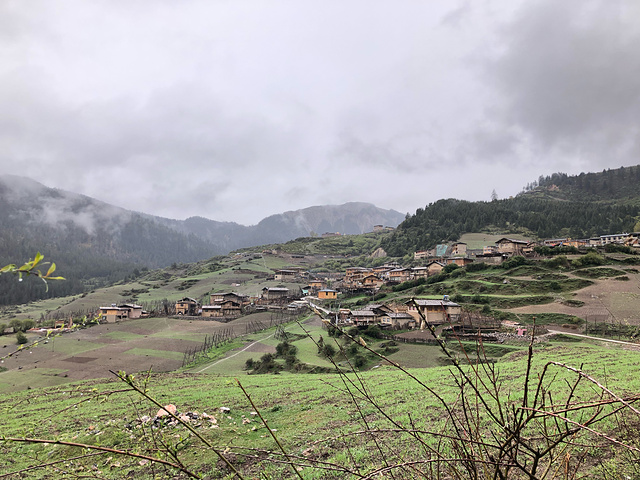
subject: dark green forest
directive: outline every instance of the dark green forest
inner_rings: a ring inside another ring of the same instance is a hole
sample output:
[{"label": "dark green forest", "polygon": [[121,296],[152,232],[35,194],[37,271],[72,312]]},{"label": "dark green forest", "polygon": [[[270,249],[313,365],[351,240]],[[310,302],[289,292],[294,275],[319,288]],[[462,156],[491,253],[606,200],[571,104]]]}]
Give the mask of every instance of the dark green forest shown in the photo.
[{"label": "dark green forest", "polygon": [[45,261],[54,261],[57,266],[56,272],[67,280],[49,282],[48,292],[42,280],[35,278],[25,278],[20,284],[14,276],[0,276],[0,305],[19,304],[35,300],[81,293],[122,280],[140,270],[168,265],[175,262],[194,262],[213,255],[210,244],[192,235],[181,234],[142,217],[135,215],[121,227],[112,230],[102,227],[91,233],[71,222],[61,222],[53,226],[36,223],[25,223],[23,219],[0,214],[0,220],[3,230],[0,240],[0,265],[23,263],[33,258],[38,251],[45,255]]},{"label": "dark green forest", "polygon": [[538,180],[532,182],[525,187],[524,191],[533,194],[541,195],[552,198],[577,201],[600,201],[608,202],[620,200],[626,200],[638,203],[640,199],[640,166],[622,167],[618,169],[608,169],[598,173],[583,173],[574,176],[570,176],[564,173],[555,173],[549,176],[540,176]]},{"label": "dark green forest", "polygon": [[403,256],[419,250],[431,248],[439,243],[458,240],[463,233],[490,231],[504,233],[521,233],[542,239],[558,237],[585,238],[598,235],[633,231],[640,215],[640,166],[605,171],[601,173],[570,176],[561,173],[542,178],[526,187],[523,193],[513,198],[486,202],[474,202],[452,199],[444,199],[420,208],[399,225],[393,235],[383,240],[381,247],[391,256]]}]

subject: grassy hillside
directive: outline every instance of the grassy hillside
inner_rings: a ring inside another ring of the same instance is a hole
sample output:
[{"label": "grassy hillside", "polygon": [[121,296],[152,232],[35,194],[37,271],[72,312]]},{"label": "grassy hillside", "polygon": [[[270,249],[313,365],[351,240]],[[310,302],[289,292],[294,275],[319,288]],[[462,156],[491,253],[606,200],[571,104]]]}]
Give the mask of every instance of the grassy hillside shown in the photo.
[{"label": "grassy hillside", "polygon": [[[126,382],[111,380],[0,395],[3,437],[16,439],[1,443],[0,473],[22,472],[32,478],[75,478],[86,474],[102,478],[188,478],[189,473],[207,478],[232,478],[227,461],[244,478],[389,478],[393,472],[394,478],[467,478],[475,472],[484,479],[497,470],[511,478],[520,478],[533,469],[532,456],[537,459],[536,479],[547,469],[595,478],[634,477],[638,474],[635,448],[639,442],[633,426],[639,417],[627,407],[613,416],[607,402],[620,396],[635,400],[640,384],[631,373],[640,360],[639,353],[609,347],[542,344],[535,346],[527,390],[522,389],[527,368],[526,355],[516,354],[504,358],[488,370],[480,368],[476,377],[468,366],[453,374],[450,367],[410,370],[406,374],[387,365],[358,375],[259,375],[242,378],[239,383],[230,377],[201,374],[141,375],[130,383],[144,386],[157,405],[133,392]],[[153,420],[160,406],[173,403],[190,429],[172,420]],[[527,408],[542,409],[568,420],[557,423],[526,415]],[[466,373],[487,383],[461,388],[455,380]],[[125,457],[114,451],[91,450],[88,446],[129,451],[139,456]],[[589,373],[582,381],[562,363]],[[151,463],[145,456],[159,458],[181,468]],[[566,410],[566,398],[580,399],[573,409]],[[541,396],[536,386],[539,375],[545,392]],[[604,390],[590,379],[607,385],[605,397],[599,396]],[[592,414],[599,420],[583,430]],[[17,442],[26,437],[48,442]],[[529,447],[504,450],[505,445]],[[75,448],[68,443],[85,444]],[[47,463],[45,468],[29,469]]]}]

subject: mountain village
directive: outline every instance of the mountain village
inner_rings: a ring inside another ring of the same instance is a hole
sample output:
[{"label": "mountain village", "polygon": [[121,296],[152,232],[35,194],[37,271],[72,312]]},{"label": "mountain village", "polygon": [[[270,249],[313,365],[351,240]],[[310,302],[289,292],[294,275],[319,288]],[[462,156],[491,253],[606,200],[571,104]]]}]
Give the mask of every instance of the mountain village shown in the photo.
[{"label": "mountain village", "polygon": [[[388,263],[375,267],[348,267],[342,272],[312,273],[299,266],[293,265],[276,271],[266,279],[274,282],[275,286],[265,286],[260,293],[252,296],[231,291],[212,293],[203,299],[184,297],[165,310],[168,316],[209,318],[221,321],[229,321],[246,314],[265,310],[297,313],[305,309],[321,305],[328,307],[332,321],[341,326],[364,326],[377,325],[385,329],[403,329],[424,328],[423,317],[429,324],[436,325],[459,321],[462,309],[460,305],[449,300],[447,294],[440,300],[420,299],[399,304],[375,303],[375,297],[383,287],[391,288],[406,282],[423,281],[442,272],[477,263],[497,265],[514,256],[537,258],[536,247],[571,247],[583,251],[588,248],[601,248],[612,243],[640,249],[640,232],[604,235],[584,240],[565,238],[549,239],[537,242],[504,237],[480,250],[467,249],[467,244],[460,242],[438,245],[433,249],[414,252],[413,258],[419,266],[403,266],[397,263]],[[149,316],[143,307],[134,303],[126,303],[100,307],[99,312],[101,320],[110,323]],[[340,308],[341,295],[369,294],[373,301],[359,309]],[[267,250],[259,254],[237,254],[241,255],[273,255],[279,252]],[[291,284],[299,285],[295,289]]]}]

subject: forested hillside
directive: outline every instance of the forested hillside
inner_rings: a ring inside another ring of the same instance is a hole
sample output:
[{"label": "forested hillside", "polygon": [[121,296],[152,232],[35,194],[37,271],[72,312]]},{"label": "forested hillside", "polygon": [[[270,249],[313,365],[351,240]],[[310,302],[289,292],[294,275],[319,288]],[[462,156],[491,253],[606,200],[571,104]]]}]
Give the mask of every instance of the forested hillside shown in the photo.
[{"label": "forested hillside", "polygon": [[26,262],[38,252],[45,254],[45,260],[56,262],[59,274],[67,278],[62,282],[50,282],[48,292],[41,280],[29,278],[19,285],[14,276],[0,276],[0,304],[24,303],[33,299],[53,297],[79,293],[120,280],[142,269],[165,265],[175,262],[192,262],[211,256],[211,248],[207,243],[192,235],[186,236],[136,215],[131,216],[115,235],[104,226],[98,226],[92,233],[69,221],[60,221],[56,226],[40,223],[25,224],[20,220],[0,213],[3,230],[0,240],[0,264]]},{"label": "forested hillside", "polygon": [[232,222],[220,222],[199,217],[178,220],[168,219],[131,211],[101,202],[90,197],[48,187],[27,178],[14,176],[0,176],[0,265],[25,262],[40,251],[48,260],[56,262],[59,274],[68,279],[63,282],[51,282],[47,292],[42,281],[25,280],[19,285],[15,278],[0,277],[0,305],[23,303],[37,299],[80,293],[121,280],[145,268],[155,268],[201,260],[239,248],[288,241],[298,237],[309,236],[312,230],[318,233],[326,231],[349,233],[370,232],[375,224],[395,226],[403,219],[402,214],[364,203],[352,203],[334,206],[318,206],[271,216],[254,226],[245,226]]},{"label": "forested hillside", "polygon": [[583,173],[574,176],[570,176],[564,173],[555,173],[550,176],[540,176],[538,180],[532,182],[525,187],[525,193],[552,198],[577,201],[617,201],[622,200],[636,202],[640,201],[640,165],[629,167],[622,167],[618,169],[608,169],[598,173]]},{"label": "forested hillside", "polygon": [[[421,208],[399,225],[395,233],[383,241],[382,246],[390,256],[402,256],[418,250],[431,248],[438,243],[457,240],[463,233],[484,231],[517,232],[541,238],[561,237],[584,238],[596,235],[633,231],[640,218],[640,187],[637,178],[640,174],[640,166],[570,177],[564,174],[555,174],[549,177],[542,177],[536,182],[527,186],[527,191],[513,198],[488,202],[471,202],[452,199],[440,200]],[[605,193],[613,191],[609,196]]]}]

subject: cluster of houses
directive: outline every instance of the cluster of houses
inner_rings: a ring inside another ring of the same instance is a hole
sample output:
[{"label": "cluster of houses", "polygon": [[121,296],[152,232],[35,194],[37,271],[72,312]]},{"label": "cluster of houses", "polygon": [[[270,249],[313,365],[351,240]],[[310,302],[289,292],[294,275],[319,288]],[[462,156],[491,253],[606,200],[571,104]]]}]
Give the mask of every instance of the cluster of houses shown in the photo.
[{"label": "cluster of houses", "polygon": [[482,250],[469,250],[464,242],[458,242],[451,245],[438,245],[434,249],[414,252],[414,259],[425,259],[434,258],[443,259],[445,263],[455,261],[455,257],[465,257],[468,263],[475,261],[489,263],[499,263],[505,258],[515,255],[533,255],[535,247],[540,246],[554,247],[559,246],[569,246],[577,248],[594,248],[601,247],[611,244],[617,244],[640,248],[640,232],[609,234],[587,239],[557,238],[534,242],[504,237],[496,241],[494,245],[485,246]]},{"label": "cluster of houses", "polygon": [[[306,300],[332,301],[337,300],[340,293],[366,292],[375,294],[383,285],[392,285],[437,275],[449,264],[464,266],[474,262],[492,263],[499,264],[506,258],[516,255],[532,255],[536,246],[572,246],[578,248],[598,247],[614,243],[640,248],[640,232],[599,236],[584,240],[568,239],[550,239],[539,242],[532,242],[504,237],[480,250],[470,250],[464,242],[457,242],[450,245],[438,245],[434,249],[414,252],[414,259],[426,261],[423,266],[403,267],[395,262],[371,268],[348,267],[343,274],[326,275],[322,278],[314,278],[301,267],[291,267],[275,271],[274,275],[268,278],[277,282],[306,284],[295,291],[283,286],[264,287],[261,294],[255,297],[232,292],[210,294],[208,305],[203,305],[195,299],[187,297],[175,302],[175,315],[196,316],[231,319],[242,315],[250,305],[257,309],[271,307],[296,311],[306,307]],[[420,325],[420,317],[412,303],[398,306],[386,305],[374,305],[361,310],[340,309],[336,317],[342,324],[365,325],[379,324],[384,327],[414,327]],[[429,322],[437,323],[445,321],[443,315],[454,321],[460,314],[460,306],[446,299],[441,301],[431,300],[416,300]],[[100,307],[100,315],[109,323],[148,316],[142,306],[134,304],[112,305],[108,307]]]},{"label": "cluster of houses", "polygon": [[282,305],[297,297],[297,295],[292,296],[290,289],[283,287],[263,287],[262,294],[258,297],[254,297],[233,292],[219,293],[214,293],[210,295],[210,305],[202,305],[195,299],[188,297],[179,300],[175,305],[175,315],[227,318],[234,318],[242,315],[246,307],[250,305],[257,306],[274,305]]},{"label": "cluster of houses", "polygon": [[128,319],[134,319],[147,317],[149,313],[145,311],[142,306],[134,304],[120,304],[122,305],[112,304],[111,306],[105,307],[100,307],[99,310],[100,316],[108,323],[113,323]]},{"label": "cluster of houses", "polygon": [[[245,312],[245,308],[250,305],[256,306],[267,305],[284,305],[298,298],[297,292],[291,292],[287,287],[264,287],[259,297],[253,297],[233,292],[214,293],[209,296],[209,305],[203,305],[196,299],[189,297],[183,298],[174,303],[174,314],[180,316],[198,316],[231,319],[240,316]],[[118,322],[122,320],[140,318],[148,316],[148,312],[144,311],[142,306],[134,304],[113,305],[99,308],[99,313],[106,323]]]},{"label": "cluster of houses", "polygon": [[445,296],[443,300],[417,299],[399,305],[393,304],[382,304],[370,305],[360,310],[340,309],[336,316],[336,324],[342,326],[363,326],[378,325],[384,328],[424,328],[426,323],[433,325],[457,322],[460,318],[461,312],[461,306],[451,301]]}]

